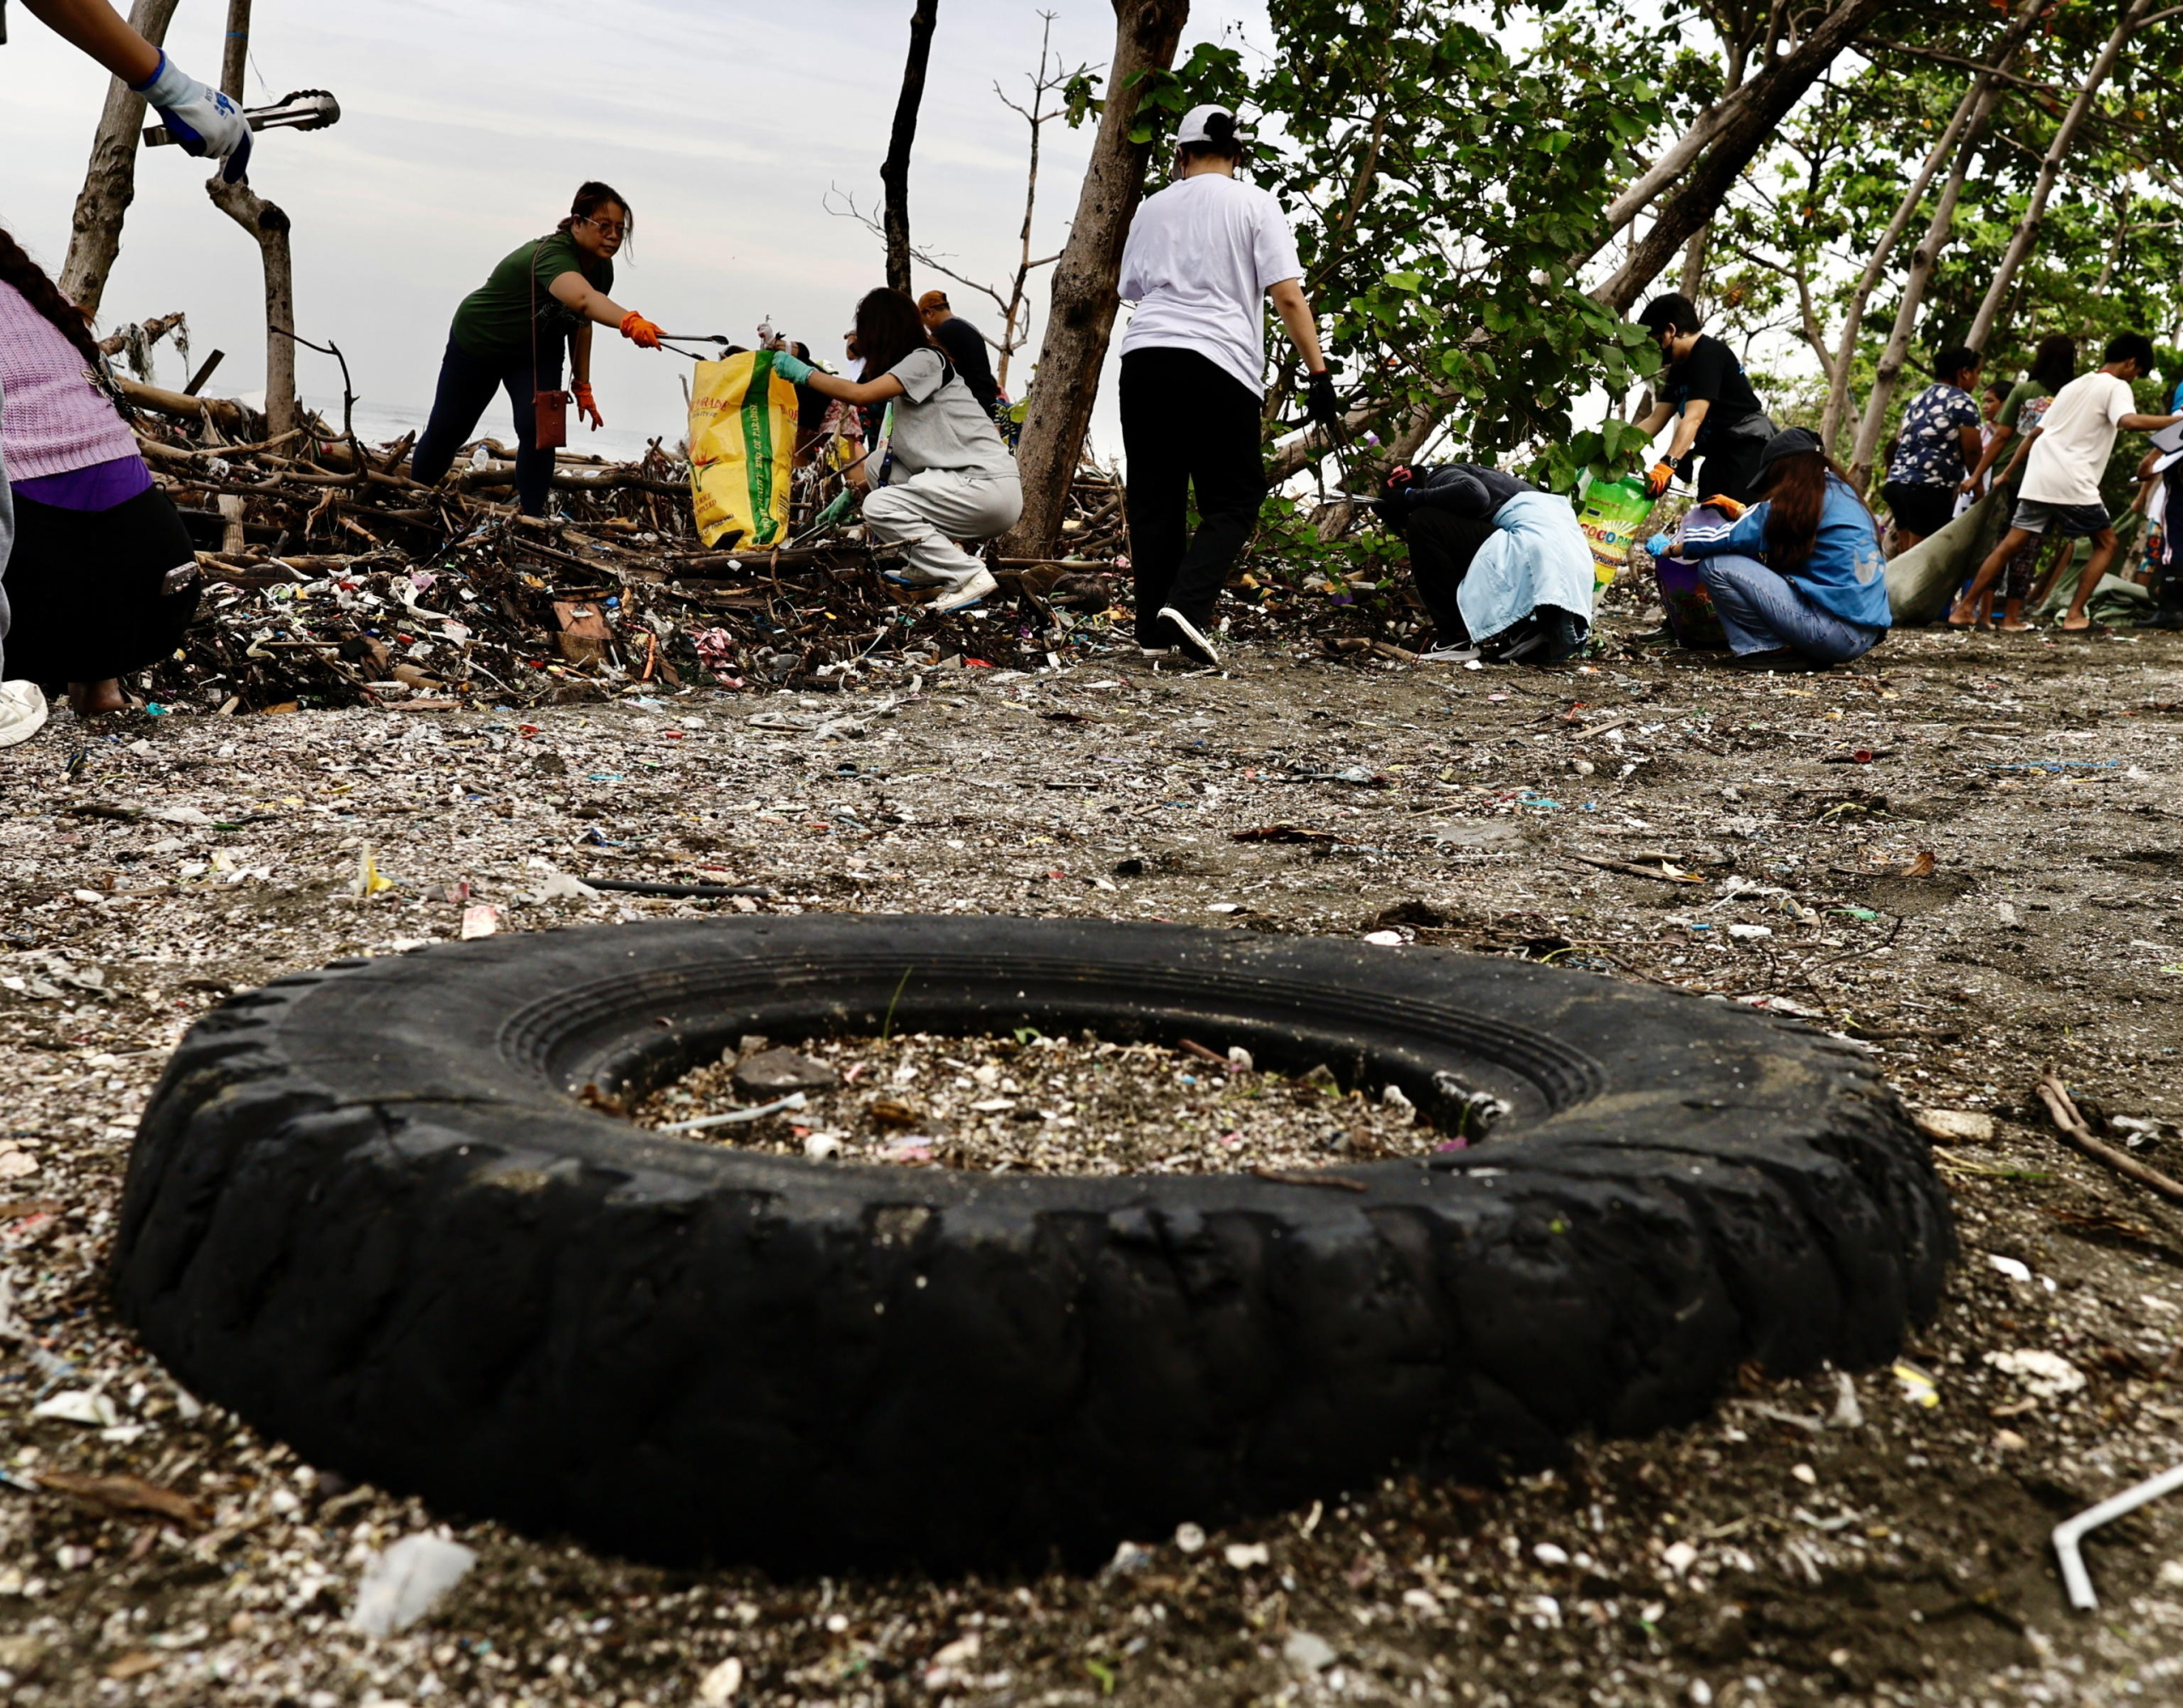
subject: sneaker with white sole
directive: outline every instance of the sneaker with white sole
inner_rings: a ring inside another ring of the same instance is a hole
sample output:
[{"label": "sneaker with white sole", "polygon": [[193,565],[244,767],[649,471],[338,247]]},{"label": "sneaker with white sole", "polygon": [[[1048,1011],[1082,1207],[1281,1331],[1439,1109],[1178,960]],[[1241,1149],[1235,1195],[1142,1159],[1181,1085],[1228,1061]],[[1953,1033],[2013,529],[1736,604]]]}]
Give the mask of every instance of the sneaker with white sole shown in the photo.
[{"label": "sneaker with white sole", "polygon": [[1149,663],[1173,662],[1178,657],[1177,649],[1172,646],[1151,646],[1140,645],[1138,650],[1142,660]]},{"label": "sneaker with white sole", "polygon": [[998,589],[998,582],[989,570],[980,567],[928,604],[925,608],[936,614],[949,614],[969,609],[978,605]]},{"label": "sneaker with white sole", "polygon": [[30,738],[47,722],[49,707],[44,694],[35,682],[20,680],[0,683],[0,748],[13,746]]},{"label": "sneaker with white sole", "polygon": [[881,571],[882,578],[894,584],[912,588],[922,588],[948,586],[951,578],[906,565]]},{"label": "sneaker with white sole", "polygon": [[1180,637],[1177,649],[1187,660],[1208,666],[1218,666],[1221,661],[1219,653],[1198,628],[1172,606],[1162,606],[1157,613],[1159,620],[1173,624]]},{"label": "sneaker with white sole", "polygon": [[1479,646],[1470,644],[1437,647],[1418,654],[1419,662],[1442,663],[1460,664],[1477,660],[1480,655]]}]

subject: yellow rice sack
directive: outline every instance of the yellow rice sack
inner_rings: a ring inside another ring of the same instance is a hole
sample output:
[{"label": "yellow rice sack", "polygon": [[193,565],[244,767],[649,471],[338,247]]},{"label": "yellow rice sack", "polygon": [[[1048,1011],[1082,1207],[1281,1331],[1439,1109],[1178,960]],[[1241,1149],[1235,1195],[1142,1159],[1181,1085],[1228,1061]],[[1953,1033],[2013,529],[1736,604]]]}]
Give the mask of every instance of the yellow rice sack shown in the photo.
[{"label": "yellow rice sack", "polygon": [[705,546],[736,548],[775,547],[785,542],[789,520],[792,454],[798,416],[796,388],[773,371],[773,352],[759,350],[698,364],[692,380],[689,431],[694,518]]}]

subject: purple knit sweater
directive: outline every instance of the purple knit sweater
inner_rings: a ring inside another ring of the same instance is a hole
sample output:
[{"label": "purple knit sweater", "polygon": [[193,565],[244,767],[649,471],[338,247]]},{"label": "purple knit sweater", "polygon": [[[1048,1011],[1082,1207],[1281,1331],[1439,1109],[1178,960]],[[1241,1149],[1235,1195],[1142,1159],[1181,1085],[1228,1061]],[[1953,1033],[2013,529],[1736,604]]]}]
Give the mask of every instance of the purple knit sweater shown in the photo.
[{"label": "purple knit sweater", "polygon": [[0,447],[9,478],[26,480],[85,468],[137,454],[136,440],[111,402],[90,377],[84,356],[13,287],[0,282]]}]

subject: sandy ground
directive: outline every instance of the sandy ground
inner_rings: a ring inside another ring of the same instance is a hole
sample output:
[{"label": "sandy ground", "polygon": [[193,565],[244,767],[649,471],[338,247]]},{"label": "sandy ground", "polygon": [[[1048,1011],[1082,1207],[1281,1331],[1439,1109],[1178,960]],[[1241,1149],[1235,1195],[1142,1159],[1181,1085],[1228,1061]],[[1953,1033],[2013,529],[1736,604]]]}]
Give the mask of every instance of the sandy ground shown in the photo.
[{"label": "sandy ground", "polygon": [[[2156,1166],[2183,1170],[2183,813],[2177,810],[2183,651],[2177,642],[1903,635],[1859,667],[1815,678],[1734,675],[1692,656],[1630,655],[1552,673],[1300,662],[1294,647],[1242,646],[1226,674],[1149,674],[1132,657],[1091,656],[1036,677],[966,669],[883,675],[828,696],[692,694],[518,712],[141,717],[85,743],[67,717],[0,759],[1,1268],[13,1292],[0,1377],[0,1669],[20,1703],[2094,1703],[2183,1700],[2183,1496],[2105,1531],[2088,1550],[2102,1611],[2069,1611],[2045,1539],[2057,1519],[2183,1458],[2183,1213],[2060,1146],[2029,1090],[2050,1061]],[[113,1322],[100,1280],[132,1128],[171,1045],[215,1000],[286,971],[445,936],[730,906],[1090,914],[1451,944],[1787,1009],[1869,1041],[1909,1103],[1995,1117],[1994,1136],[1941,1150],[1964,1246],[1943,1315],[1905,1351],[1912,1368],[1777,1383],[1758,1369],[1710,1421],[1647,1442],[1578,1443],[1560,1471],[1494,1490],[1398,1480],[1226,1533],[1144,1538],[1102,1577],[970,1582],[667,1573],[453,1520],[479,1563],[422,1625],[375,1639],[344,1622],[373,1550],[450,1519],[321,1474],[177,1389]],[[557,873],[754,883],[773,899],[702,904],[561,895]]]}]

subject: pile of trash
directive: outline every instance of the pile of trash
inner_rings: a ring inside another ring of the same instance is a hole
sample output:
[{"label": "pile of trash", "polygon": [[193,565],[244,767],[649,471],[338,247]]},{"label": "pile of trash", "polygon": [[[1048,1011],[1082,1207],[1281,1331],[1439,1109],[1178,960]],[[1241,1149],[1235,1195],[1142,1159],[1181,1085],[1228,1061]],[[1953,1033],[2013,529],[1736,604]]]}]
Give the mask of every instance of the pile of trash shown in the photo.
[{"label": "pile of trash", "polygon": [[641,459],[620,464],[564,450],[554,478],[555,515],[541,521],[514,512],[512,449],[491,437],[477,442],[448,481],[428,489],[406,475],[410,439],[369,446],[312,414],[298,431],[269,437],[260,417],[230,400],[204,400],[124,382],[142,412],[136,428],[148,460],[191,525],[205,585],[199,615],[177,653],[147,675],[153,704],[207,711],[269,711],[379,703],[420,710],[598,699],[649,685],[837,688],[870,657],[910,663],[958,657],[1001,666],[1041,662],[1049,652],[1103,643],[1121,534],[1120,485],[1110,474],[1089,469],[1070,497],[1067,559],[994,565],[1003,593],[978,611],[936,618],[883,576],[892,555],[825,518],[829,495],[816,470],[798,470],[786,548],[705,551],[691,521],[689,463],[656,439]]}]

